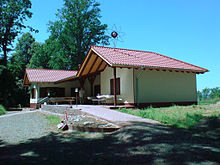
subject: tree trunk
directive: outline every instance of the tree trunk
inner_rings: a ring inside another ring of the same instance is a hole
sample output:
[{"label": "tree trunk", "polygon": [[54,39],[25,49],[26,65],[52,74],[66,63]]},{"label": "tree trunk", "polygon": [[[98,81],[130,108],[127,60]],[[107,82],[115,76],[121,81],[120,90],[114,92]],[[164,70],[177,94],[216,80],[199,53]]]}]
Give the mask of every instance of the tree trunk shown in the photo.
[{"label": "tree trunk", "polygon": [[3,59],[3,64],[5,68],[3,70],[2,75],[3,85],[4,83],[3,88],[3,104],[7,110],[8,108],[8,84],[7,86],[8,82],[8,72],[7,57],[7,44],[6,42],[3,46],[3,50],[4,54]]}]

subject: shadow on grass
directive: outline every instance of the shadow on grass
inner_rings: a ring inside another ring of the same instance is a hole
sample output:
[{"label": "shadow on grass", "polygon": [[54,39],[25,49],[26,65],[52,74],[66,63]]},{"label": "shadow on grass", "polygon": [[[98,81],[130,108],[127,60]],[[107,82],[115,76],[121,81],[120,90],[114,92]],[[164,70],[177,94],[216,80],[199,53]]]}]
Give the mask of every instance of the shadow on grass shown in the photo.
[{"label": "shadow on grass", "polygon": [[132,125],[126,127],[110,135],[106,135],[102,138],[92,139],[84,138],[80,138],[73,134],[63,134],[53,133],[38,139],[33,139],[28,142],[15,145],[8,145],[2,146],[3,142],[0,140],[0,164],[76,164],[144,164],[188,164],[192,163],[197,164],[216,164],[220,163],[220,150],[219,139],[215,140],[211,140],[204,137],[193,136],[195,132],[186,131],[181,129],[176,129],[163,125],[148,124],[141,122],[133,122]]}]

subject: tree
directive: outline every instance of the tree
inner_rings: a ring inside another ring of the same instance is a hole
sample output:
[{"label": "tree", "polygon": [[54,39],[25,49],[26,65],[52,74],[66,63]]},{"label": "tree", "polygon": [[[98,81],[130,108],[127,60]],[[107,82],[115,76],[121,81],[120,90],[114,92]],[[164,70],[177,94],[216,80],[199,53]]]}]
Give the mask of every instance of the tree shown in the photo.
[{"label": "tree", "polygon": [[197,97],[200,102],[202,99],[202,92],[198,91],[197,92]]},{"label": "tree", "polygon": [[[1,71],[1,78],[0,83],[1,87],[0,92],[1,97],[3,97],[3,102],[6,107],[8,107],[8,85],[7,83],[9,79],[8,66],[8,53],[11,49],[12,44],[14,40],[19,33],[21,33],[21,30],[27,27],[24,25],[24,21],[28,19],[26,18],[31,18],[32,14],[29,9],[31,8],[31,4],[30,0],[1,0],[0,3],[0,51],[4,53],[3,54],[1,58],[1,65],[0,63]],[[33,31],[35,29],[29,28]]]},{"label": "tree", "polygon": [[220,88],[218,87],[210,89],[211,90],[210,95],[211,100],[212,99],[216,98],[220,98]]},{"label": "tree", "polygon": [[59,21],[51,22],[49,24],[49,30],[51,34],[49,38],[50,48],[54,51],[51,51],[51,59],[49,62],[50,67],[58,69],[78,69],[78,64],[82,63],[83,58],[88,50],[90,45],[103,44],[103,45],[108,44],[109,36],[105,35],[105,33],[107,26],[106,24],[101,24],[100,19],[100,9],[99,6],[101,5],[94,0],[64,0],[64,8],[60,9],[57,15]]},{"label": "tree", "polygon": [[32,47],[33,47],[32,44],[35,43],[35,40],[32,35],[28,32],[29,33],[25,33],[18,39],[18,43],[17,43],[15,48],[15,52],[16,53],[12,54],[12,58],[11,60],[13,64],[17,65],[18,69],[17,68],[17,72],[19,72],[19,76],[18,74],[19,79],[21,79],[23,78],[26,66],[29,62],[33,54]]},{"label": "tree", "polygon": [[50,54],[47,50],[48,47],[46,43],[45,44],[41,44],[41,43],[36,42],[31,45],[31,52],[33,56],[32,57],[29,64],[26,66],[29,68],[42,68],[46,69],[50,68],[49,65],[50,55],[48,54]]},{"label": "tree", "polygon": [[197,93],[197,96],[199,100],[206,100],[220,98],[220,87],[216,87],[214,88],[206,88],[201,91],[202,92],[198,91]]},{"label": "tree", "polygon": [[203,100],[205,100],[209,99],[210,91],[210,89],[208,88],[206,88],[202,90],[202,92],[203,96],[202,94]]}]

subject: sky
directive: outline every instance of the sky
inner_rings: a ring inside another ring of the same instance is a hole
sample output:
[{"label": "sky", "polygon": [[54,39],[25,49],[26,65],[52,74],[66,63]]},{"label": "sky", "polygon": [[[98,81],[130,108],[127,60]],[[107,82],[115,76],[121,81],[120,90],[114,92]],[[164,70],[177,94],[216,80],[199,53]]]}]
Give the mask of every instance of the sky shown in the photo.
[{"label": "sky", "polygon": [[[220,5],[220,0],[134,0],[97,0],[100,2],[101,16],[101,22],[108,25],[108,32],[111,33],[111,31],[116,29],[119,33],[119,39],[116,43],[116,47],[120,48],[140,50],[151,51],[155,52],[193,64],[208,69],[208,73],[197,75],[197,89],[201,90],[207,87],[209,88],[220,87]],[[47,23],[50,21],[55,21],[57,10],[63,7],[63,0],[32,0],[32,8],[33,16],[25,23],[40,31],[36,34],[32,33],[37,42],[44,42],[49,36]],[[112,41],[110,46],[113,46]]]}]

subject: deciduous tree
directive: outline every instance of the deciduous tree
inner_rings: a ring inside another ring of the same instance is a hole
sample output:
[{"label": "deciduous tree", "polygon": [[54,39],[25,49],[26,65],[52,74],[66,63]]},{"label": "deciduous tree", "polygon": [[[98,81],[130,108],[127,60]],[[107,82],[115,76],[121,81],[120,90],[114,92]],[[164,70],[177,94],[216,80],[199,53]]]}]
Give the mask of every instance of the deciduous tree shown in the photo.
[{"label": "deciduous tree", "polygon": [[[7,83],[9,79],[8,68],[8,53],[11,49],[12,44],[17,35],[20,33],[23,28],[26,28],[25,24],[24,26],[24,21],[28,19],[26,18],[31,18],[32,14],[30,11],[31,5],[31,4],[30,0],[1,0],[0,3],[0,51],[3,52],[1,59],[1,65],[0,63],[1,70],[0,95],[1,99],[3,96],[3,102],[6,107],[8,106],[8,85]],[[32,28],[29,29],[33,30]]]},{"label": "deciduous tree", "polygon": [[94,0],[64,0],[64,7],[57,12],[58,21],[50,22],[49,26],[49,30],[51,34],[49,40],[55,41],[51,43],[55,46],[51,46],[52,51],[51,55],[51,59],[49,63],[52,68],[61,69],[78,69],[78,64],[82,63],[83,58],[88,50],[90,45],[103,44],[103,45],[108,44],[108,37],[105,33],[107,26],[106,24],[102,24],[100,20],[101,17],[100,12],[99,6],[101,5]]},{"label": "deciduous tree", "polygon": [[25,33],[19,38],[15,48],[15,52],[16,53],[12,54],[12,58],[11,60],[14,65],[17,65],[18,69],[17,70],[19,79],[22,79],[24,75],[25,69],[31,58],[33,54],[32,48],[33,46],[31,45],[35,43],[35,40],[32,35],[28,32],[29,33]]}]

